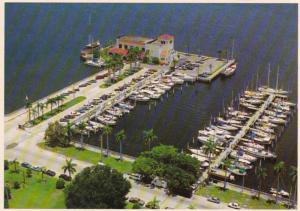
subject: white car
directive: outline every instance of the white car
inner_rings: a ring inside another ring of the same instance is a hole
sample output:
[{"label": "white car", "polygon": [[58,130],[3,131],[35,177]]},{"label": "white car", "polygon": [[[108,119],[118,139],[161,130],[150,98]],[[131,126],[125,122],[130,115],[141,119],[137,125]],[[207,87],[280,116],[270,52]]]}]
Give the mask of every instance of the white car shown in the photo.
[{"label": "white car", "polygon": [[240,208],[239,204],[234,202],[230,202],[228,205],[228,207],[235,209],[240,209]]}]

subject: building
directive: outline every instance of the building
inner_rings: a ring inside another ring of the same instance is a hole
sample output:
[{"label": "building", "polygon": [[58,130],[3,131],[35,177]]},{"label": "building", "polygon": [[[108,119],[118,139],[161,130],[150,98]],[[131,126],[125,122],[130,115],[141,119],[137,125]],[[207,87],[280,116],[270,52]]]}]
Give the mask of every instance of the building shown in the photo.
[{"label": "building", "polygon": [[158,59],[159,63],[162,64],[169,64],[173,59],[175,54],[174,45],[174,36],[166,34],[162,34],[164,35],[161,35],[155,39],[145,37],[137,36],[122,36],[117,38],[116,42],[115,47],[111,48],[109,51],[110,54],[118,54],[124,57],[126,57],[129,49],[135,47],[139,48],[142,52],[145,52],[141,55],[149,57],[150,60]]}]

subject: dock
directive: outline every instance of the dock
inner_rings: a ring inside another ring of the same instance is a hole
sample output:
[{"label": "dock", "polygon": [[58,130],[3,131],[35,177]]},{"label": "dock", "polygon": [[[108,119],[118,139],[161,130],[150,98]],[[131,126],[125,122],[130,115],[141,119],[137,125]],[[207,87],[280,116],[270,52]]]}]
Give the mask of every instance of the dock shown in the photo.
[{"label": "dock", "polygon": [[[275,99],[276,95],[277,94],[269,94],[268,98],[267,99],[259,109],[259,110],[254,113],[254,114],[241,129],[234,137],[233,140],[227,148],[211,163],[211,168],[218,168],[223,160],[227,157],[238,144],[250,129],[251,127],[258,119],[273,101]],[[202,175],[199,179],[199,182],[204,182],[208,177],[208,168]]]},{"label": "dock", "polygon": [[235,62],[235,60],[229,60],[226,64],[220,67],[216,70],[210,75],[206,77],[197,76],[199,77],[197,78],[199,81],[204,82],[211,83],[212,81],[213,80],[224,70]]}]

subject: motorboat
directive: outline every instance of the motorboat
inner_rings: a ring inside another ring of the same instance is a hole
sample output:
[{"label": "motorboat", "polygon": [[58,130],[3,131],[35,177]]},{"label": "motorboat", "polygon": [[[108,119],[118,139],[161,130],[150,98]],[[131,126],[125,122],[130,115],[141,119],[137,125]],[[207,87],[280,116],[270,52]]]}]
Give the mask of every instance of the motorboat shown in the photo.
[{"label": "motorboat", "polygon": [[235,131],[239,129],[236,127],[224,124],[220,125],[217,125],[218,128],[229,131]]},{"label": "motorboat", "polygon": [[236,158],[240,158],[251,162],[255,162],[257,159],[257,158],[250,155],[248,155],[244,153],[239,155],[237,151],[235,150],[233,150],[230,154],[231,157]]},{"label": "motorboat", "polygon": [[274,153],[263,150],[259,150],[257,149],[244,146],[240,146],[240,150],[241,149],[246,153],[253,156],[260,158],[275,158],[277,157]]},{"label": "motorboat", "polygon": [[231,172],[233,174],[240,176],[245,176],[247,173],[245,169],[237,168],[237,167],[233,165],[234,166],[232,166],[228,168],[227,167],[227,171]]},{"label": "motorboat", "polygon": [[269,87],[263,86],[261,87],[260,88],[259,86],[258,91],[263,92],[272,93],[272,94],[276,93],[278,94],[287,95],[288,93],[289,92],[281,89],[276,89],[278,90]]},{"label": "motorboat", "polygon": [[260,150],[266,149],[265,148],[265,147],[252,141],[253,142],[249,141],[251,142],[242,141],[241,144],[248,147],[254,148]]},{"label": "motorboat", "polygon": [[264,116],[261,118],[267,120],[272,123],[277,124],[285,125],[286,123],[287,122],[283,119],[270,116]]},{"label": "motorboat", "polygon": [[250,110],[255,110],[255,111],[259,109],[255,106],[249,103],[245,102],[240,102],[240,105]]}]

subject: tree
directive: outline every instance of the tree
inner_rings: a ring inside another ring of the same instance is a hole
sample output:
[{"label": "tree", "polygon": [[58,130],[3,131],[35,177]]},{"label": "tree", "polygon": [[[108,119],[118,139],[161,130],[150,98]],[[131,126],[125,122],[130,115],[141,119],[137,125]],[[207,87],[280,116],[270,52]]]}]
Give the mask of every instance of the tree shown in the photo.
[{"label": "tree", "polygon": [[63,189],[65,186],[65,181],[61,178],[59,178],[56,182],[56,189]]},{"label": "tree", "polygon": [[27,100],[26,101],[25,107],[28,111],[28,121],[31,121],[31,113],[32,103]]},{"label": "tree", "polygon": [[111,66],[113,70],[113,75],[115,78],[115,74],[116,70],[119,70],[119,75],[120,73],[120,71],[123,67],[124,66],[122,57],[119,55],[116,54],[112,56]]},{"label": "tree", "polygon": [[277,182],[276,197],[276,204],[278,200],[279,184],[280,178],[284,169],[284,165],[285,165],[283,161],[281,161],[277,162],[274,166],[274,172],[277,177]]},{"label": "tree", "polygon": [[261,190],[262,186],[262,183],[265,179],[267,175],[266,169],[260,166],[258,166],[258,168],[256,170],[256,175],[259,181],[258,192],[258,200],[260,197]]},{"label": "tree", "polygon": [[47,168],[43,167],[41,169],[41,180],[44,181],[44,174],[46,173],[46,169]]},{"label": "tree", "polygon": [[9,168],[9,161],[8,160],[4,160],[4,170],[8,170]]},{"label": "tree", "polygon": [[140,51],[138,47],[132,47],[134,48],[130,48],[128,51],[128,55],[127,56],[128,60],[130,63],[130,68],[132,71],[132,63],[135,63],[137,60],[140,53]]},{"label": "tree", "polygon": [[32,171],[29,167],[26,171],[26,175],[28,178],[32,177]]},{"label": "tree", "polygon": [[66,134],[67,144],[68,146],[71,142],[73,137],[73,133],[72,126],[73,126],[68,120],[66,127]]},{"label": "tree", "polygon": [[293,200],[294,202],[292,203],[296,203],[297,186],[297,168],[296,166],[291,166],[290,169],[289,177],[290,175],[292,183],[291,187],[290,196],[290,200],[291,202],[292,193],[292,189],[293,185],[295,185],[294,190],[294,200]]},{"label": "tree", "polygon": [[14,172],[17,173],[18,173],[18,168],[17,170],[18,162],[16,158],[12,161],[12,162],[14,166]]},{"label": "tree", "polygon": [[40,111],[41,110],[42,116],[43,118],[44,112],[45,107],[46,109],[46,104],[42,103],[39,104]]},{"label": "tree", "polygon": [[109,153],[109,136],[112,132],[112,127],[108,125],[106,125],[103,129],[103,134],[107,135],[106,136],[106,143],[107,153],[106,153],[108,157]]},{"label": "tree", "polygon": [[120,160],[123,160],[122,147],[122,141],[123,141],[126,139],[126,135],[124,129],[122,129],[122,130],[118,132],[115,136],[117,142],[119,142],[120,146]]},{"label": "tree", "polygon": [[4,188],[4,208],[9,208],[9,199],[11,199],[11,191],[9,186],[7,185],[5,185]]},{"label": "tree", "polygon": [[68,171],[70,178],[72,174],[76,172],[75,166],[77,166],[77,164],[73,163],[71,158],[70,160],[66,159],[66,163],[65,164],[62,168],[64,170],[64,174],[65,173]]},{"label": "tree", "polygon": [[49,105],[50,105],[50,112],[52,113],[53,108],[53,104],[56,103],[56,99],[54,98],[49,98],[48,100],[47,98],[46,104]]},{"label": "tree", "polygon": [[96,208],[99,209],[121,209],[125,207],[126,203],[126,197],[131,187],[130,183],[124,178],[122,174],[113,169],[109,168],[111,167],[97,165],[96,166],[88,167],[84,169],[78,174],[66,189],[66,198],[65,202],[67,208],[79,208],[92,209]]},{"label": "tree", "polygon": [[224,185],[223,189],[224,187],[224,190],[226,190],[227,178],[228,169],[231,165],[231,161],[229,159],[225,159],[223,163],[223,170],[225,170],[225,174]]},{"label": "tree", "polygon": [[80,122],[77,126],[78,130],[79,129],[81,136],[80,137],[81,149],[85,148],[83,146],[83,132],[86,126],[86,123],[82,122]]},{"label": "tree", "polygon": [[37,107],[32,107],[31,110],[31,112],[33,116],[33,120],[37,119],[36,118],[36,116],[38,111]]},{"label": "tree", "polygon": [[211,158],[214,153],[215,153],[216,149],[216,143],[214,142],[213,141],[211,137],[209,137],[207,142],[204,145],[203,150],[204,148],[204,152],[207,156],[208,155],[209,162],[208,171],[208,175],[210,172]]},{"label": "tree", "polygon": [[146,182],[151,182],[154,178],[157,173],[157,171],[159,168],[159,163],[155,160],[151,158],[142,156],[138,156],[140,157],[137,157],[132,166],[133,171],[141,175],[143,181]]},{"label": "tree", "polygon": [[157,139],[157,136],[155,134],[153,129],[148,129],[150,130],[144,130],[143,133],[144,140],[147,145],[148,143],[149,152],[150,150],[152,140],[153,141]]},{"label": "tree", "polygon": [[46,145],[52,147],[60,145],[61,146],[66,146],[66,131],[65,127],[58,123],[60,122],[57,121],[53,123],[49,123],[48,128],[46,129],[44,137]]}]

